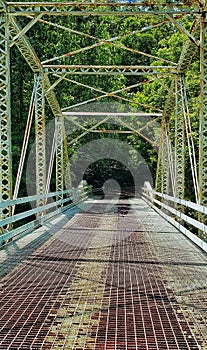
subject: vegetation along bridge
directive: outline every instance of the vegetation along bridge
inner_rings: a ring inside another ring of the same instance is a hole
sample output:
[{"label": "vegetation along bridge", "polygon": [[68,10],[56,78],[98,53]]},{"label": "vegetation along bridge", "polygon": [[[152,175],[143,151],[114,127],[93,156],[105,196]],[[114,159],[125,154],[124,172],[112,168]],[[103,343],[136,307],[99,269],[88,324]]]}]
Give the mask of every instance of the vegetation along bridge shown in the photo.
[{"label": "vegetation along bridge", "polygon": [[163,350],[207,349],[207,90],[207,5],[205,0],[87,1],[0,1],[0,259],[0,350],[32,349]]}]

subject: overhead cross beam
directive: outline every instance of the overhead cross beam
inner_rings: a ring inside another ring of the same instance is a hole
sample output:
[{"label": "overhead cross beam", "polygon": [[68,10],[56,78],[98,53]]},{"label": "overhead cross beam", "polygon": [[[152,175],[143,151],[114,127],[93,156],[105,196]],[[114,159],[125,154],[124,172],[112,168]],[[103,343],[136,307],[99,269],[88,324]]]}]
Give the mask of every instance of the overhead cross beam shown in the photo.
[{"label": "overhead cross beam", "polygon": [[148,117],[155,117],[162,116],[162,113],[155,113],[137,112],[129,112],[131,111],[125,112],[90,112],[73,111],[69,112],[63,112],[63,115],[68,116],[106,116],[114,117],[115,116],[131,116]]},{"label": "overhead cross beam", "polygon": [[33,15],[41,13],[44,15],[63,16],[69,15],[72,16],[112,16],[136,16],[162,15],[167,13],[179,15],[180,14],[192,14],[199,13],[201,5],[199,1],[194,1],[193,6],[190,6],[181,1],[150,1],[124,2],[92,2],[80,2],[76,1],[72,2],[53,2],[36,1],[32,2],[8,2],[8,9],[10,14],[17,16]]},{"label": "overhead cross beam", "polygon": [[178,69],[174,66],[123,66],[125,65],[119,66],[115,66],[109,65],[107,66],[101,65],[51,65],[43,64],[43,68],[44,68],[46,73],[64,74],[71,75],[129,75],[146,75],[148,76],[153,75],[157,75],[161,74],[163,75],[176,74]]}]

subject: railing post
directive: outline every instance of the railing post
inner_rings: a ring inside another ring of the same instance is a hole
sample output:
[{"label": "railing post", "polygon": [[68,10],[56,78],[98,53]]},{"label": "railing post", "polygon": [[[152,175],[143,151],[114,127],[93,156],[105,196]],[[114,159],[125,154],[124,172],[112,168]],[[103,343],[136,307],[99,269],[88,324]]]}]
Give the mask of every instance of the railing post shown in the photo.
[{"label": "railing post", "polygon": [[183,84],[183,80],[181,75],[178,75],[176,81],[176,99],[175,122],[175,197],[183,199],[184,197],[184,193],[185,187],[184,189],[185,173],[185,128],[184,117]]},{"label": "railing post", "polygon": [[[11,119],[10,78],[10,61],[9,38],[9,21],[7,12],[3,2],[0,2],[0,67],[0,201],[11,199],[12,195],[12,168],[11,145]],[[0,215],[1,219],[11,215],[11,207],[6,207],[0,211]]]},{"label": "railing post", "polygon": [[[45,146],[46,148],[45,131],[45,108],[44,75],[41,73],[35,75],[35,95],[34,99],[35,109],[35,126],[36,148],[36,192],[39,196],[45,194],[46,186],[46,151]],[[45,205],[45,198],[37,201],[37,206]]]}]

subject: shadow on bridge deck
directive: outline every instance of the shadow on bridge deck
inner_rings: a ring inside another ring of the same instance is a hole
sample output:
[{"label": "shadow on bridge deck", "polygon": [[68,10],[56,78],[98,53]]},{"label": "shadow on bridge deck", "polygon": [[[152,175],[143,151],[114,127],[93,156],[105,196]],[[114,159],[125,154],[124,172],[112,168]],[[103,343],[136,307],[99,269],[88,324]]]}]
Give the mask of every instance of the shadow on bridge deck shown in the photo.
[{"label": "shadow on bridge deck", "polygon": [[84,207],[75,213],[67,212],[29,235],[22,237],[0,250],[1,267],[0,272],[0,349],[77,349],[135,350],[155,349],[164,350],[207,349],[207,255],[197,248],[184,236],[151,209],[140,199],[102,200],[89,200],[84,203]]}]

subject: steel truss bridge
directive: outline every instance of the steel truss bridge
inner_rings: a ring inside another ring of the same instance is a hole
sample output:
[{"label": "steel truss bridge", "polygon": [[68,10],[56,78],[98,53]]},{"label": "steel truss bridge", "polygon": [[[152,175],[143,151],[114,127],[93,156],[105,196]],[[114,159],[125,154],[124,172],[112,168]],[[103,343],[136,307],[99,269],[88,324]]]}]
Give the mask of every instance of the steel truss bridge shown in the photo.
[{"label": "steel truss bridge", "polygon": [[[171,1],[153,0],[129,2],[119,1],[75,1],[67,2],[33,1],[29,2],[0,0],[0,199],[0,243],[2,247],[0,261],[4,261],[4,248],[13,247],[16,256],[28,257],[15,251],[22,234],[34,235],[32,230],[38,226],[42,237],[41,227],[60,216],[81,202],[88,204],[87,191],[83,188],[73,188],[68,153],[68,147],[89,133],[132,133],[142,138],[158,150],[156,181],[154,190],[146,181],[141,199],[136,203],[120,202],[119,206],[126,208],[130,205],[134,208],[129,224],[129,230],[136,231],[134,227],[139,224],[143,232],[147,232],[148,241],[141,237],[129,246],[120,246],[112,258],[107,249],[92,254],[89,250],[81,259],[79,272],[86,280],[93,269],[97,269],[91,278],[99,280],[91,286],[75,279],[71,281],[70,297],[63,299],[64,294],[58,282],[56,286],[52,283],[49,288],[59,288],[59,303],[63,306],[57,313],[51,304],[47,316],[55,322],[50,328],[44,319],[38,344],[38,326],[30,335],[32,340],[20,338],[21,330],[15,333],[15,320],[6,331],[3,326],[11,319],[0,319],[2,330],[0,338],[0,349],[22,349],[34,345],[34,349],[50,349],[54,348],[77,349],[206,349],[206,287],[207,277],[206,273],[207,231],[206,219],[207,211],[207,8],[206,1]],[[15,116],[11,115],[12,96],[11,91],[11,54],[13,47],[17,48],[34,74],[34,78],[31,82],[32,92],[21,155],[15,183],[12,183],[12,121]],[[178,298],[172,302],[169,293],[159,280],[169,275],[168,287],[176,293],[180,287],[190,290],[182,270],[177,268],[179,282],[172,282],[174,270],[166,270],[163,276],[150,280],[150,273],[156,274],[158,269],[147,270],[147,263],[164,264],[169,256],[167,252],[156,255],[149,243],[152,230],[156,231],[157,244],[161,242],[170,249],[170,243],[174,248],[179,262],[179,241],[186,254],[195,249],[196,257],[191,254],[192,264],[199,271],[197,276],[195,268],[189,276],[196,296],[193,300],[194,306],[198,303],[200,308],[194,314],[195,328],[191,327],[193,311],[186,309],[192,294],[182,300],[186,307],[181,307]],[[140,51],[123,43],[121,39],[150,31],[169,22],[177,32],[181,32],[185,38],[181,54],[176,63],[160,57],[159,53],[152,55],[145,51]],[[151,25],[108,38],[99,37],[74,29],[61,22],[60,18],[72,17],[90,21],[95,17],[137,18],[141,16],[153,18]],[[31,31],[37,24],[51,32],[59,29],[65,34],[90,39],[91,44],[54,57],[39,57]],[[200,67],[196,73],[200,82],[200,96],[197,108],[199,112],[199,141],[194,138],[192,127],[186,80],[194,55],[200,53]],[[85,53],[96,48],[105,46],[125,50],[127,54],[137,54],[137,65],[85,64]],[[131,100],[127,93],[133,90],[139,91],[139,87],[155,81],[164,88],[166,93],[162,109]],[[19,190],[26,161],[33,121],[35,125],[35,178],[30,180],[36,189],[26,197],[19,197]],[[79,78],[94,76],[93,80],[118,77],[144,77],[141,82],[112,91],[105,91]],[[61,106],[56,87],[62,83],[86,89],[93,95],[90,99]],[[87,107],[106,98],[111,99],[112,103],[116,100],[128,108],[121,111],[88,111]],[[115,230],[116,215],[114,213],[107,222],[101,224],[100,232],[126,230],[126,225],[120,216]],[[81,233],[82,225],[92,229],[103,212],[96,211],[82,217],[77,224]],[[134,297],[133,282],[136,278],[136,289],[143,283],[147,306],[142,312],[137,310],[137,303],[142,302]],[[57,259],[57,269],[65,268],[57,250],[69,245],[68,241],[58,248],[48,243],[48,262]],[[34,260],[31,266],[37,285],[41,285],[36,268],[39,260],[42,264],[40,270],[41,275],[45,262],[41,254],[46,254],[43,248],[43,253],[31,253]],[[191,172],[194,201],[185,199],[185,170],[188,166]],[[112,312],[106,302],[107,294],[118,304],[124,300],[130,303],[130,317],[127,313],[126,303],[120,310]],[[48,146],[46,111],[49,107],[55,120]],[[67,120],[82,131],[68,143]],[[141,283],[137,272],[133,272],[130,264],[135,264],[136,259],[143,260],[143,274]],[[101,126],[112,119],[118,124],[117,130],[106,130]],[[192,28],[187,30],[179,19],[191,16],[193,20]],[[152,301],[155,312],[150,309],[149,282],[157,298]],[[70,64],[70,57],[82,54],[82,64]],[[50,192],[51,177],[55,170],[56,192]],[[85,314],[92,308],[94,313],[86,329]],[[144,56],[154,62],[150,65],[139,64],[139,58]],[[124,278],[114,263],[120,258],[123,264]],[[96,117],[96,123],[90,128],[82,120]],[[105,316],[94,312],[102,306],[110,311]],[[159,126],[159,135],[148,136],[155,124]],[[22,204],[30,203],[33,209],[16,211]],[[70,250],[63,259],[73,261],[75,252]],[[11,273],[11,281],[15,275],[6,264],[1,274]],[[99,322],[105,331],[104,340],[100,331],[94,330]],[[145,250],[146,256],[138,253],[141,244],[148,244]],[[71,339],[66,330],[69,326],[67,311],[71,318]],[[140,126],[130,121],[138,117],[144,121]],[[58,237],[52,239],[57,243],[65,233],[62,227]],[[87,292],[91,289],[95,298],[93,304]],[[144,327],[139,337],[138,318]],[[142,219],[136,219],[136,208],[142,213]],[[94,255],[98,260],[99,254],[103,266],[93,261]],[[27,276],[26,262],[17,276],[22,272]],[[92,239],[95,248],[102,238],[96,238]],[[175,308],[180,315],[173,324]],[[128,282],[131,289],[129,298],[125,286]],[[105,279],[105,288],[99,282],[103,274]],[[77,316],[78,324],[73,315],[77,309],[81,317]],[[47,274],[48,282],[58,277]],[[93,201],[92,206],[100,208],[101,204]],[[4,301],[4,291],[0,283],[0,292]],[[104,236],[105,247],[109,244],[108,237]],[[164,306],[165,317],[158,310]],[[137,105],[137,109],[129,109],[132,103]],[[175,234],[180,240],[172,244]],[[110,272],[116,280],[109,281]],[[8,276],[8,288],[13,288]],[[57,342],[58,326],[60,330],[60,338]],[[166,240],[162,235],[165,230],[167,226]],[[182,235],[180,231],[190,239],[194,245]],[[76,303],[76,292],[81,296]],[[125,326],[119,325],[119,316]],[[114,332],[110,339],[110,326]],[[159,225],[153,224],[155,216]],[[130,281],[124,279],[128,272]],[[21,298],[15,290],[13,295]],[[153,341],[148,340],[153,332]],[[80,330],[76,324],[83,325]],[[149,324],[151,333],[147,334]],[[134,341],[129,337],[133,333]],[[13,258],[12,267],[16,266]],[[126,324],[133,324],[132,329]],[[70,265],[71,272],[75,266]],[[39,309],[39,298],[36,301]],[[48,160],[47,147],[50,155]],[[168,308],[164,302],[169,302]],[[81,329],[87,333],[81,334]]]}]

